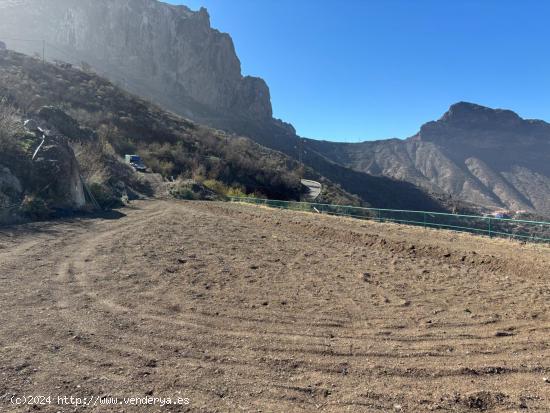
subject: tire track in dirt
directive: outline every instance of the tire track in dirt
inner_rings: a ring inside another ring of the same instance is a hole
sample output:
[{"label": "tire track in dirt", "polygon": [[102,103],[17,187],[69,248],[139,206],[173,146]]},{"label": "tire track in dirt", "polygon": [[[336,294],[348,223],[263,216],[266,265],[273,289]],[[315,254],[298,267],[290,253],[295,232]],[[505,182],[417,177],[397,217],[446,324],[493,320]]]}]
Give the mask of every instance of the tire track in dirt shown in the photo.
[{"label": "tire track in dirt", "polygon": [[[116,320],[122,318],[129,319],[132,309],[102,298],[98,299],[101,294],[94,291],[92,284],[86,276],[91,261],[89,257],[95,255],[94,246],[99,245],[105,240],[113,236],[113,230],[89,239],[78,247],[78,252],[71,255],[69,264],[63,263],[60,273],[64,276],[60,280],[67,282],[78,280],[79,284],[79,291],[71,291],[75,295],[83,294],[91,300],[91,305],[102,307],[107,311],[101,313],[101,317],[107,317]],[[122,343],[117,343],[117,351],[113,351],[100,345],[91,346],[87,340],[78,340],[73,351],[73,356],[78,356],[84,347],[89,358],[91,353],[104,358],[109,355],[115,358],[121,357],[123,353],[134,358],[137,363],[147,359],[154,359],[157,355],[151,344],[141,342],[139,349],[134,348]],[[213,328],[208,328],[202,325],[181,320],[174,321],[147,314],[140,314],[140,318],[149,319],[158,322],[167,322],[179,326],[198,328],[202,334],[212,332]],[[122,230],[116,229],[117,236],[124,236],[135,229],[131,226],[127,226]],[[96,323],[87,318],[85,324],[79,328],[84,330],[88,329],[88,334],[96,335],[90,332],[90,327]],[[231,335],[240,335],[246,333],[243,331],[225,332]],[[146,221],[159,217],[161,213],[151,217],[147,217]],[[79,309],[71,308],[66,311],[71,314]],[[131,337],[124,342],[132,343]],[[250,365],[245,365],[244,369],[249,369]],[[147,355],[142,354],[147,351]]]},{"label": "tire track in dirt", "polygon": [[[101,326],[106,326],[105,317],[114,312],[115,305],[107,303],[99,298],[91,283],[86,283],[86,273],[93,264],[93,257],[96,252],[96,246],[100,245],[115,236],[126,235],[140,226],[159,218],[166,212],[162,211],[150,213],[139,211],[136,223],[130,224],[125,223],[114,225],[109,225],[107,230],[99,231],[91,236],[85,235],[79,239],[73,240],[72,247],[66,251],[57,271],[57,281],[60,287],[56,290],[58,304],[61,316],[71,328],[70,332],[73,334],[72,351],[73,362],[77,363],[82,347],[98,358],[105,359],[105,355],[110,355],[114,360],[118,360],[123,355],[127,356],[131,354],[139,361],[143,362],[155,358],[150,354],[144,354],[133,347],[123,343],[117,343],[117,347],[114,351],[95,337],[100,335]],[[89,311],[98,309],[93,306],[98,302],[102,302],[108,311]],[[74,316],[82,311],[82,303],[87,311],[87,317],[78,318]],[[119,314],[128,309],[120,309]],[[69,294],[66,288],[70,287]]]},{"label": "tire track in dirt", "polygon": [[[18,274],[42,267],[45,278],[29,277],[44,297],[40,301],[24,291],[19,279],[10,279],[14,294],[23,295],[30,308],[44,313],[38,321],[53,333],[41,344],[38,332],[18,346],[30,366],[15,374],[19,361],[14,350],[3,350],[9,368],[3,371],[16,388],[70,391],[74,393],[137,394],[173,395],[182,390],[193,400],[191,411],[277,411],[457,411],[514,411],[524,405],[533,412],[546,412],[550,400],[541,378],[550,370],[548,335],[549,324],[544,265],[550,262],[544,249],[533,253],[527,248],[475,238],[447,236],[445,231],[433,235],[437,240],[422,241],[417,228],[386,226],[387,234],[376,233],[382,226],[343,219],[236,205],[206,203],[144,202],[120,221],[96,221],[73,230],[48,234],[50,257],[44,262],[31,262],[41,242],[23,237],[17,257],[0,268],[16,265]],[[2,303],[19,304],[5,296]],[[450,245],[460,242],[447,258]]]}]

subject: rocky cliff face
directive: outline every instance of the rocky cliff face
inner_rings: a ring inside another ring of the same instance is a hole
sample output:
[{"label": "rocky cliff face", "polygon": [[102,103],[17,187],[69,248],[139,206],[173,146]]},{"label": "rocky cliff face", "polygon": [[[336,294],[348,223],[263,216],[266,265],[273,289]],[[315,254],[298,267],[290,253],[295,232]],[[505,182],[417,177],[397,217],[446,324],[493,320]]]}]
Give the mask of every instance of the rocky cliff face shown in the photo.
[{"label": "rocky cliff face", "polygon": [[[45,53],[47,59],[57,59],[74,63],[86,62],[96,71],[123,85],[129,90],[152,99],[196,120],[224,117],[240,117],[258,119],[270,119],[272,114],[269,90],[263,79],[242,76],[240,62],[235,52],[231,37],[211,28],[209,15],[205,9],[195,12],[184,6],[175,6],[151,0],[19,0],[3,3],[0,15],[0,39],[5,38],[9,48],[25,52],[42,54],[42,38],[46,41]],[[36,42],[7,40],[12,38],[36,39]]]},{"label": "rocky cliff face", "polygon": [[[302,145],[292,126],[273,118],[268,87],[262,79],[242,76],[240,64],[230,36],[211,28],[206,9],[195,12],[184,6],[175,6],[152,0],[0,0],[0,40],[5,40],[8,47],[29,54],[42,54],[42,39],[46,40],[45,57],[80,64],[84,61],[95,71],[127,89],[192,120],[249,137],[261,144],[297,158],[324,176],[373,205],[409,209],[438,209],[432,198],[433,192],[492,208],[526,209],[550,214],[549,125],[543,122],[523,120],[511,111],[495,110],[465,103],[455,105],[438,121],[425,124],[417,135],[409,139],[347,144],[310,141],[299,154]],[[21,38],[32,41],[17,41],[12,38]]]},{"label": "rocky cliff face", "polygon": [[364,172],[401,179],[433,191],[447,193],[456,198],[490,208],[502,208],[533,211],[550,215],[550,124],[537,120],[526,120],[509,110],[492,109],[469,103],[462,102],[454,105],[437,121],[429,122],[422,126],[418,134],[406,140],[390,140],[349,144],[309,141],[308,145],[332,160]]},{"label": "rocky cliff face", "polygon": [[[83,60],[95,71],[128,90],[194,121],[249,137],[262,145],[281,151],[295,159],[299,158],[300,139],[292,126],[272,117],[269,89],[262,79],[242,76],[240,64],[230,37],[211,28],[207,11],[203,9],[195,13],[185,6],[173,6],[154,0],[7,0],[0,2],[0,40],[5,39],[8,47],[30,55],[42,55],[42,39],[46,40],[45,57],[82,65]],[[439,201],[410,184],[372,176],[335,164],[314,151],[304,152],[302,158],[304,163],[320,174],[374,206],[403,208],[442,209]],[[8,40],[15,37],[39,41],[23,42]]]}]

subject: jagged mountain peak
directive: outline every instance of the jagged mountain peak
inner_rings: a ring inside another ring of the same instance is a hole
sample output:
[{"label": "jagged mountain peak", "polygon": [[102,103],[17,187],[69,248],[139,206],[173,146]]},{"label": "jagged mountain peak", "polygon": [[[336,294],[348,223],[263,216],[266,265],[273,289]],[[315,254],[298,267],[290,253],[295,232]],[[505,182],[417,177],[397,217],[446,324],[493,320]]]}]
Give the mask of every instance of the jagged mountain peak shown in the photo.
[{"label": "jagged mountain peak", "polygon": [[462,101],[451,105],[448,111],[440,118],[439,122],[443,122],[449,124],[461,124],[464,126],[489,126],[498,125],[502,126],[505,124],[509,126],[515,124],[519,124],[523,119],[512,110],[494,109],[473,103]]},{"label": "jagged mountain peak", "polygon": [[452,105],[446,113],[438,120],[425,123],[417,134],[406,140],[386,140],[353,144],[313,142],[312,147],[330,159],[362,172],[405,180],[427,189],[452,195],[453,199],[457,199],[489,209],[504,208],[514,211],[523,210],[550,215],[550,124],[540,120],[524,119],[511,110],[495,109],[468,102],[459,102]]},{"label": "jagged mountain peak", "polygon": [[477,141],[481,144],[491,141],[516,141],[524,137],[547,140],[550,132],[550,125],[543,121],[524,119],[511,110],[495,109],[468,102],[459,102],[452,105],[439,120],[428,122],[421,126],[420,131],[410,139],[415,140],[439,142],[463,140]]}]

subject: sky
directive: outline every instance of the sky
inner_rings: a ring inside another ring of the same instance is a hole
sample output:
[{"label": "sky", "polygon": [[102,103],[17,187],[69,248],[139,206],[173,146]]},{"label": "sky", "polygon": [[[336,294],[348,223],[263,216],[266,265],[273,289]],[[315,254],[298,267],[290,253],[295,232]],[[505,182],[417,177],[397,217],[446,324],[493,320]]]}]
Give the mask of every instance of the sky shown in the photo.
[{"label": "sky", "polygon": [[467,101],[491,107],[512,109],[523,117],[550,120],[550,2],[543,0],[356,0],[172,0],[173,4],[184,4],[194,10],[204,7],[208,9],[213,27],[232,36],[241,63],[243,74],[262,77],[270,87],[274,116],[293,124],[299,135],[311,138],[353,142],[394,137],[405,138],[415,134],[423,123],[440,118],[450,105],[459,101]]}]

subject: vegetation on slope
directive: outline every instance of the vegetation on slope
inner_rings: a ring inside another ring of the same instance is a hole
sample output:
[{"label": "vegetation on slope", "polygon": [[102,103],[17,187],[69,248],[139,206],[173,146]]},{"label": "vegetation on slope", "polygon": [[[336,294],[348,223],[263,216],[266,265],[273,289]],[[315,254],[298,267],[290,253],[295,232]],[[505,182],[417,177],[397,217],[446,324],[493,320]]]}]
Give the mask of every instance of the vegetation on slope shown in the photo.
[{"label": "vegetation on slope", "polygon": [[[89,180],[95,180],[111,189],[121,177],[111,178],[112,169],[120,169],[115,159],[130,153],[140,154],[149,168],[167,178],[194,179],[200,181],[219,182],[218,188],[224,187],[236,192],[281,199],[299,199],[303,190],[299,180],[304,171],[300,164],[279,152],[265,148],[246,138],[230,134],[193,123],[123,91],[108,81],[92,73],[75,68],[44,63],[34,58],[8,51],[0,53],[0,97],[26,116],[35,113],[45,105],[55,105],[76,120],[82,128],[66,131],[67,135],[76,146],[84,176]],[[358,201],[330,183],[325,181],[331,202],[354,203]],[[122,179],[127,185],[129,179]]]}]

